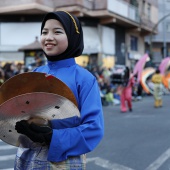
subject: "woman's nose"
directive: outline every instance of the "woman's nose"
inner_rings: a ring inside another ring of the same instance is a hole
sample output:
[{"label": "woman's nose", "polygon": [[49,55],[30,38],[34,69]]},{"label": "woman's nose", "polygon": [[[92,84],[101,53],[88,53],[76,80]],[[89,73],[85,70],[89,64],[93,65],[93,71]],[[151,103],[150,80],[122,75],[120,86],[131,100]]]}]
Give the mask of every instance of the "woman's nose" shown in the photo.
[{"label": "woman's nose", "polygon": [[49,40],[53,40],[54,38],[53,34],[52,33],[48,33],[47,36],[48,41]]}]

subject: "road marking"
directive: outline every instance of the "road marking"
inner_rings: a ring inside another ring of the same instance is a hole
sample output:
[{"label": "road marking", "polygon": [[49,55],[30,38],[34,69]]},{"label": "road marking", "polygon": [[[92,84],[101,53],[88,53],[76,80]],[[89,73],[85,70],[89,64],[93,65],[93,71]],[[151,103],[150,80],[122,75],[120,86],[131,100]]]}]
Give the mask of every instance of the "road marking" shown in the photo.
[{"label": "road marking", "polygon": [[94,157],[96,158],[89,158],[85,159],[87,160],[87,163],[92,162],[93,162],[97,165],[106,169],[111,170],[134,170],[128,167],[125,167],[125,166],[114,163],[111,163],[107,160],[103,159],[99,157]]},{"label": "road marking", "polygon": [[[91,158],[87,158],[87,163],[92,162],[93,162],[97,165],[106,169],[111,170],[135,170],[128,167],[126,167],[122,165],[120,165],[116,163],[111,163],[107,160],[103,159],[99,157],[95,157]],[[170,158],[170,148],[168,149],[152,163],[144,170],[157,170],[163,165],[166,160]],[[14,160],[16,155],[14,154],[12,155],[10,155],[0,156],[0,161],[13,160]],[[8,145],[10,146],[6,145],[7,146],[3,145],[5,146],[0,146],[0,150],[13,149],[17,148],[14,146]],[[5,170],[14,170],[12,169],[2,169]]]},{"label": "road marking", "polygon": [[5,150],[12,149],[16,149],[18,148],[11,145],[2,145],[4,146],[0,146],[0,150]]},{"label": "road marking", "polygon": [[170,148],[167,150],[159,157],[151,164],[144,170],[158,170],[163,163],[169,158],[170,158]]},{"label": "road marking", "polygon": [[14,155],[10,155],[0,156],[0,161],[14,160],[16,155],[17,154],[12,154]]}]

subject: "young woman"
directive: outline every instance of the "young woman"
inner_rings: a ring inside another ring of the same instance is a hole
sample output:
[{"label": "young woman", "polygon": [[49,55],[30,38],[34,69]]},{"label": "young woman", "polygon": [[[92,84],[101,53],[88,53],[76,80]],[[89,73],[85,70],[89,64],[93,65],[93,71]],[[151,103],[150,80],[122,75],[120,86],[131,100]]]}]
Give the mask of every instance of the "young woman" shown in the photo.
[{"label": "young woman", "polygon": [[58,126],[57,120],[50,120],[51,128],[45,129],[32,123],[30,124],[25,120],[16,123],[16,131],[27,136],[35,143],[46,143],[46,146],[36,145],[32,145],[28,148],[19,147],[16,157],[15,164],[15,169],[48,169],[77,170],[75,169],[84,170],[85,168],[85,154],[93,150],[98,145],[102,138],[104,133],[104,127],[102,107],[98,84],[95,77],[85,69],[75,63],[75,58],[81,55],[84,47],[83,40],[83,34],[81,25],[79,21],[76,17],[65,11],[50,12],[46,15],[42,23],[41,30],[41,46],[48,61],[47,65],[41,66],[35,69],[34,71],[50,74],[56,77],[62,81],[71,89],[75,96],[78,104],[78,108],[80,112],[80,118],[77,118],[75,122],[69,122],[75,126],[71,127],[62,127],[62,125]]}]

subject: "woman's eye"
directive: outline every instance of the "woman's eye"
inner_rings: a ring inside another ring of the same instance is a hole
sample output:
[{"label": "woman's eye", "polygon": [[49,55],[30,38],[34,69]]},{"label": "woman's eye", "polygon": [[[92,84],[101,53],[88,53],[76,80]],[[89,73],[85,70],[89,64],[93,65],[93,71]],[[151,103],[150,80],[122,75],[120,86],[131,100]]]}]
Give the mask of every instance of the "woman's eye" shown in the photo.
[{"label": "woman's eye", "polygon": [[56,34],[62,34],[62,32],[60,31],[55,31]]},{"label": "woman's eye", "polygon": [[44,35],[48,33],[46,31],[42,31],[43,36]]}]

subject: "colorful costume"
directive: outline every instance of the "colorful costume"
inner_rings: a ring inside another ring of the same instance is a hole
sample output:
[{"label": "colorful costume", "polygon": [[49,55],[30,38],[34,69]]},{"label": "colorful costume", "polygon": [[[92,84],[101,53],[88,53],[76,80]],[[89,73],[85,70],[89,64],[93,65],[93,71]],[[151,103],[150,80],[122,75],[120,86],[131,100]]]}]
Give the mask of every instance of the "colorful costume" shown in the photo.
[{"label": "colorful costume", "polygon": [[82,29],[79,22],[76,17],[74,17],[68,13],[63,11],[56,12],[47,14],[42,24],[41,33],[47,19],[56,19],[60,21],[63,25],[67,35],[68,39],[68,48],[63,53],[56,56],[49,56],[45,54],[48,60],[47,65],[38,67],[33,71],[40,72],[52,75],[56,77],[62,81],[71,89],[75,96],[78,104],[78,108],[80,112],[80,118],[76,117],[67,120],[67,124],[63,124],[61,120],[60,123],[57,119],[51,120],[52,136],[49,146],[42,146],[38,144],[33,142],[27,143],[28,147],[26,148],[19,147],[15,163],[15,169],[19,170],[44,169],[49,170],[53,169],[64,170],[84,170],[86,163],[85,158],[85,154],[91,151],[98,145],[101,140],[103,136],[104,131],[104,127],[102,107],[99,91],[98,83],[95,77],[89,72],[85,69],[75,63],[74,57],[81,55],[83,48],[83,36]]},{"label": "colorful costume", "polygon": [[155,101],[154,106],[157,107],[161,107],[162,105],[162,80],[163,82],[162,75],[158,72],[156,72],[152,77],[152,81],[154,84],[154,95],[153,93]]},{"label": "colorful costume", "polygon": [[134,83],[134,79],[132,76],[129,80],[129,81],[126,87],[120,87],[122,88],[120,96],[121,110],[121,112],[126,112],[127,110],[126,103],[127,101],[127,104],[129,111],[132,111],[132,88]]}]

